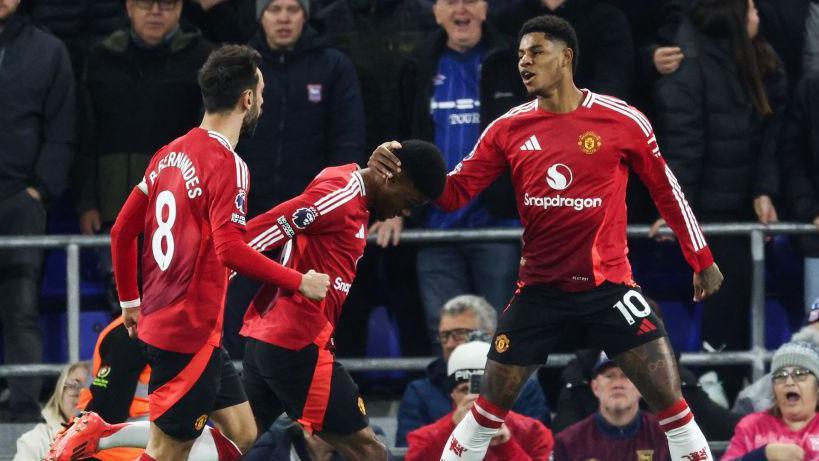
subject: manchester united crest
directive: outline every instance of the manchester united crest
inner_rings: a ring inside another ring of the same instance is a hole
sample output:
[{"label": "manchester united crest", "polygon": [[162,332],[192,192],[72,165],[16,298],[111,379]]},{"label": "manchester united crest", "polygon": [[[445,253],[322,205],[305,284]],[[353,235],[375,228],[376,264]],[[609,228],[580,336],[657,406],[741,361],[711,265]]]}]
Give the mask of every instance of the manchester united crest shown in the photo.
[{"label": "manchester united crest", "polygon": [[194,427],[196,431],[199,431],[203,429],[208,418],[206,414],[202,414],[194,423]]},{"label": "manchester united crest", "polygon": [[507,351],[510,345],[509,338],[505,334],[501,334],[496,337],[495,342],[495,348],[496,352],[501,353]]},{"label": "manchester united crest", "polygon": [[602,142],[601,137],[592,131],[588,131],[581,134],[578,139],[578,146],[585,154],[589,155],[593,154],[602,146]]}]

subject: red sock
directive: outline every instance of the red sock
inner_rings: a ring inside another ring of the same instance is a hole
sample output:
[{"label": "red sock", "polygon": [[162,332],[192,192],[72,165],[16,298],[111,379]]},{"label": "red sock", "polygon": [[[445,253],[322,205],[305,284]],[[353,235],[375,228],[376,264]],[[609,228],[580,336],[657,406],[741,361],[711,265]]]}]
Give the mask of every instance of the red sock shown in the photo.
[{"label": "red sock", "polygon": [[482,396],[480,396],[473,406],[471,411],[478,423],[482,426],[489,428],[499,428],[509,411],[495,405]]},{"label": "red sock", "polygon": [[146,453],[143,452],[142,455],[135,461],[156,461],[155,459]]},{"label": "red sock", "polygon": [[657,414],[660,425],[664,432],[684,426],[693,419],[693,415],[684,399],[680,399],[678,402]]},{"label": "red sock", "polygon": [[236,445],[216,428],[215,427],[210,429],[213,440],[216,448],[219,461],[237,461],[241,458],[242,454]]}]

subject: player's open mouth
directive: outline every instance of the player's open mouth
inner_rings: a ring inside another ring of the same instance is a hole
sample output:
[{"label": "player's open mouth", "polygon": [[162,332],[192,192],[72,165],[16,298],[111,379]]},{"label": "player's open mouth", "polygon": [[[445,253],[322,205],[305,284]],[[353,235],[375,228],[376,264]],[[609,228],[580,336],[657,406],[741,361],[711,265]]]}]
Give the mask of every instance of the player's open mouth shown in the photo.
[{"label": "player's open mouth", "polygon": [[786,395],[786,400],[791,403],[793,403],[798,402],[801,398],[801,397],[798,393],[794,392],[787,392]]},{"label": "player's open mouth", "polygon": [[528,83],[529,82],[534,78],[535,74],[529,71],[521,71],[520,74],[522,78],[524,83]]},{"label": "player's open mouth", "polygon": [[455,20],[453,22],[455,26],[460,27],[468,27],[471,21],[470,19],[453,19]]}]

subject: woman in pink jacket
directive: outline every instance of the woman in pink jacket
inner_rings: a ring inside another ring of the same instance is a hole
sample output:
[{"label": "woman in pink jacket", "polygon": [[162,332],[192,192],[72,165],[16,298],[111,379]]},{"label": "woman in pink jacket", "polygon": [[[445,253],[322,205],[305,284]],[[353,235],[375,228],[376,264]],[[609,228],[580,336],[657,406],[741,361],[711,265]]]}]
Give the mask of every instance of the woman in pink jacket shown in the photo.
[{"label": "woman in pink jacket", "polygon": [[749,414],[738,423],[734,435],[722,460],[755,461],[759,460],[778,461],[819,461],[819,420],[816,416],[819,402],[819,349],[816,345],[806,342],[795,341],[782,345],[774,355],[771,366],[772,374],[774,405],[770,410]]}]

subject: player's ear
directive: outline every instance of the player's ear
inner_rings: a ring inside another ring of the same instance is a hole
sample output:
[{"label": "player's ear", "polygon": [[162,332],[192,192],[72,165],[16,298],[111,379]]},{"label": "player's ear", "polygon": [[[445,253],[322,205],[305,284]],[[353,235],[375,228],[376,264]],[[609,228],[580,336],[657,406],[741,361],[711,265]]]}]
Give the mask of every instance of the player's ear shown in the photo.
[{"label": "player's ear", "polygon": [[247,89],[242,94],[242,102],[244,111],[248,111],[252,109],[253,105],[254,91]]},{"label": "player's ear", "polygon": [[563,58],[561,63],[563,67],[567,67],[571,68],[571,64],[573,60],[574,54],[574,53],[572,49],[568,47],[564,47],[563,52]]}]

